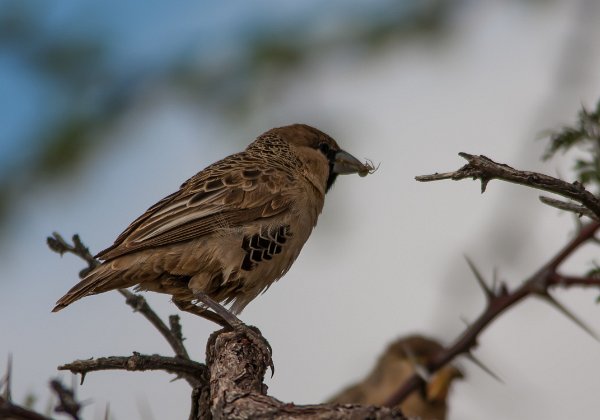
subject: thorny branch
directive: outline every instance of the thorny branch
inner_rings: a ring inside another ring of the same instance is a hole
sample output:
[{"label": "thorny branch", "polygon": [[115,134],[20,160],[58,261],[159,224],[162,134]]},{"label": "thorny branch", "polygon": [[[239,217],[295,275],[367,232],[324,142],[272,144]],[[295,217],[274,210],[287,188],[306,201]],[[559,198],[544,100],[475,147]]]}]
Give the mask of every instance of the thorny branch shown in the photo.
[{"label": "thorny branch", "polygon": [[[470,352],[476,347],[479,335],[491,322],[505,311],[527,297],[538,296],[545,300],[590,334],[596,338],[594,332],[555,300],[549,290],[558,287],[570,287],[574,286],[587,287],[591,286],[600,287],[600,278],[594,277],[564,275],[558,271],[560,265],[583,244],[595,238],[595,234],[600,228],[600,201],[580,183],[576,182],[572,184],[543,174],[525,171],[520,171],[503,164],[497,163],[486,157],[460,153],[459,155],[468,160],[468,164],[454,172],[415,177],[419,181],[432,181],[446,179],[459,180],[471,177],[482,181],[482,193],[491,179],[498,179],[540,189],[569,198],[584,205],[587,211],[582,211],[579,207],[577,212],[586,215],[592,213],[594,221],[582,227],[576,236],[568,243],[547,263],[518,287],[511,291],[505,283],[501,283],[496,287],[489,287],[471,261],[467,260],[486,297],[487,304],[484,310],[453,343],[439,352],[425,367],[430,374],[437,371],[460,355],[465,355],[477,362]],[[426,379],[414,373],[386,402],[386,406],[395,406],[403,401],[407,396],[424,385]]]}]

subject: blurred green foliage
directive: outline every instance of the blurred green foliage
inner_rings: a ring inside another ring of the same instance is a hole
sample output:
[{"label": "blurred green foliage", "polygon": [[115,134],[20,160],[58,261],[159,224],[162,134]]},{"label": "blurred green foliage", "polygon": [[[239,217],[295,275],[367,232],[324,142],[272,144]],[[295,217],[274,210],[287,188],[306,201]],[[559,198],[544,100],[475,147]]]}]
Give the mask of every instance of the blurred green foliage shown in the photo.
[{"label": "blurred green foliage", "polygon": [[585,185],[593,187],[597,189],[600,187],[600,100],[599,100],[594,111],[589,111],[584,107],[579,111],[577,122],[572,126],[566,126],[557,132],[551,135],[549,146],[543,158],[548,159],[560,152],[565,153],[573,149],[579,149],[585,151],[582,155],[574,158],[575,162],[573,168],[577,175],[578,180]]},{"label": "blurred green foliage", "polygon": [[38,400],[37,396],[35,394],[31,393],[27,393],[23,402],[22,406],[28,409],[33,410]]},{"label": "blurred green foliage", "polygon": [[[550,136],[548,147],[543,157],[546,160],[551,158],[559,152],[565,153],[574,150],[578,150],[584,152],[574,158],[573,168],[579,181],[589,189],[596,190],[596,195],[600,189],[600,99],[599,99],[594,110],[590,111],[584,107],[579,111],[577,120],[573,126],[565,126]],[[586,274],[587,277],[594,278],[600,277],[600,265],[596,262],[592,262],[593,267]],[[598,297],[596,302],[600,303],[600,297]]]}]

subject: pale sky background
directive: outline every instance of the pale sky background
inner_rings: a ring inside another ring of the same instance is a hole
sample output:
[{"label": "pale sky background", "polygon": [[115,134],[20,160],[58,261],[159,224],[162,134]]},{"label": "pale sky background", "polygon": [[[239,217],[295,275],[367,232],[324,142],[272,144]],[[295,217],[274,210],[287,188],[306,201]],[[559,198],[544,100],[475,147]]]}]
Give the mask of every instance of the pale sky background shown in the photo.
[{"label": "pale sky background", "polygon": [[[186,99],[158,86],[148,91],[132,113],[106,134],[115,140],[94,153],[77,176],[39,189],[33,184],[14,210],[1,247],[0,362],[13,354],[13,392],[17,402],[31,391],[40,397],[38,409],[46,404],[48,380],[57,375],[55,366],[75,359],[141,352],[171,354],[169,347],[140,315],[133,314],[117,292],[84,299],[58,314],[49,313],[56,299],[75,283],[83,262],[72,256],[59,257],[48,250],[44,238],[54,230],[68,236],[77,232],[94,252],[107,246],[137,215],[206,165],[240,149],[268,128],[302,121],[328,132],[350,153],[381,163],[380,170],[370,177],[342,176],[329,195],[317,228],[289,273],[243,311],[242,320],[259,327],[273,346],[276,375],[267,381],[270,394],[284,401],[316,404],[368,372],[386,345],[398,336],[418,332],[449,342],[463,331],[462,317],[474,319],[485,303],[462,257],[467,253],[487,276],[497,267],[502,278],[515,287],[560,248],[575,229],[571,218],[539,203],[537,192],[493,181],[482,196],[477,182],[416,183],[413,176],[456,169],[464,164],[457,152],[483,154],[510,165],[569,178],[568,161],[557,159],[543,163],[538,159],[547,143],[536,139],[541,131],[571,122],[582,103],[591,107],[600,95],[600,63],[597,50],[600,14],[582,13],[586,0],[535,5],[512,1],[465,2],[457,10],[443,42],[430,43],[420,38],[394,43],[366,60],[339,51],[331,55],[321,52],[287,76],[264,74],[264,90],[254,89],[252,115],[235,126],[211,108],[199,113]],[[450,419],[594,419],[600,411],[600,344],[545,304],[531,298],[504,315],[482,335],[476,355],[506,382],[501,385],[467,361],[459,360],[468,377],[452,389]],[[101,419],[108,401],[114,419],[155,418],[188,418],[190,391],[187,384],[163,373],[104,372],[88,374],[78,398],[93,401],[84,411],[85,418]],[[555,296],[600,333],[600,306],[594,303],[598,291],[556,291]],[[188,349],[196,360],[203,361],[206,337],[215,329],[208,322],[183,314],[183,329]],[[585,50],[574,80],[562,64],[574,42]],[[164,318],[177,311],[167,296],[145,294],[152,305]],[[165,48],[197,33],[189,22],[162,42]],[[587,271],[596,250],[592,249],[569,264],[575,274]],[[219,8],[221,18],[252,13],[252,8]],[[577,27],[583,27],[594,42],[571,38]],[[318,2],[309,2],[301,12],[285,1],[287,13],[305,13]],[[152,52],[142,30],[128,42],[140,42]],[[167,27],[179,27],[166,16]]]}]

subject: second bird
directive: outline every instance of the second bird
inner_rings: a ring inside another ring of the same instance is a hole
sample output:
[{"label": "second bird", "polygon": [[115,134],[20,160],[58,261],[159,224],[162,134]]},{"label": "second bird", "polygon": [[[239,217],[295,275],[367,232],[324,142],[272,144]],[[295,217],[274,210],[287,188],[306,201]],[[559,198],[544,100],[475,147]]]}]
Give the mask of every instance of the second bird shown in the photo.
[{"label": "second bird", "polygon": [[140,289],[170,294],[180,308],[190,310],[196,293],[203,293],[218,302],[231,305],[231,311],[237,314],[252,300],[288,271],[311,233],[323,208],[325,195],[340,174],[359,173],[362,177],[373,170],[371,165],[362,163],[339,147],[331,137],[308,125],[296,124],[269,130],[260,136],[242,152],[227,157],[209,166],[185,182],[178,191],[159,201],[138,218],[118,237],[113,245],[96,256],[102,262],[58,301],[53,311],[57,311],[83,297],[116,289],[136,286]]}]

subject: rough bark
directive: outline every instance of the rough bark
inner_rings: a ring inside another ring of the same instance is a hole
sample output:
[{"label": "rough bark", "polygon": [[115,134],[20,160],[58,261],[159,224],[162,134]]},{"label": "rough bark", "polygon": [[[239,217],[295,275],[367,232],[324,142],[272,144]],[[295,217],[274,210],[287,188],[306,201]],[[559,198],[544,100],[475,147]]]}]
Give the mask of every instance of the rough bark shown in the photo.
[{"label": "rough bark", "polygon": [[206,408],[206,393],[200,396],[198,403],[200,407],[198,418],[227,419],[270,419],[275,418],[284,419],[406,419],[400,411],[392,408],[346,404],[296,405],[292,403],[285,403],[267,395],[263,380],[267,367],[263,356],[258,348],[241,333],[219,331],[212,335],[207,344],[207,362],[210,378],[210,405]]}]

